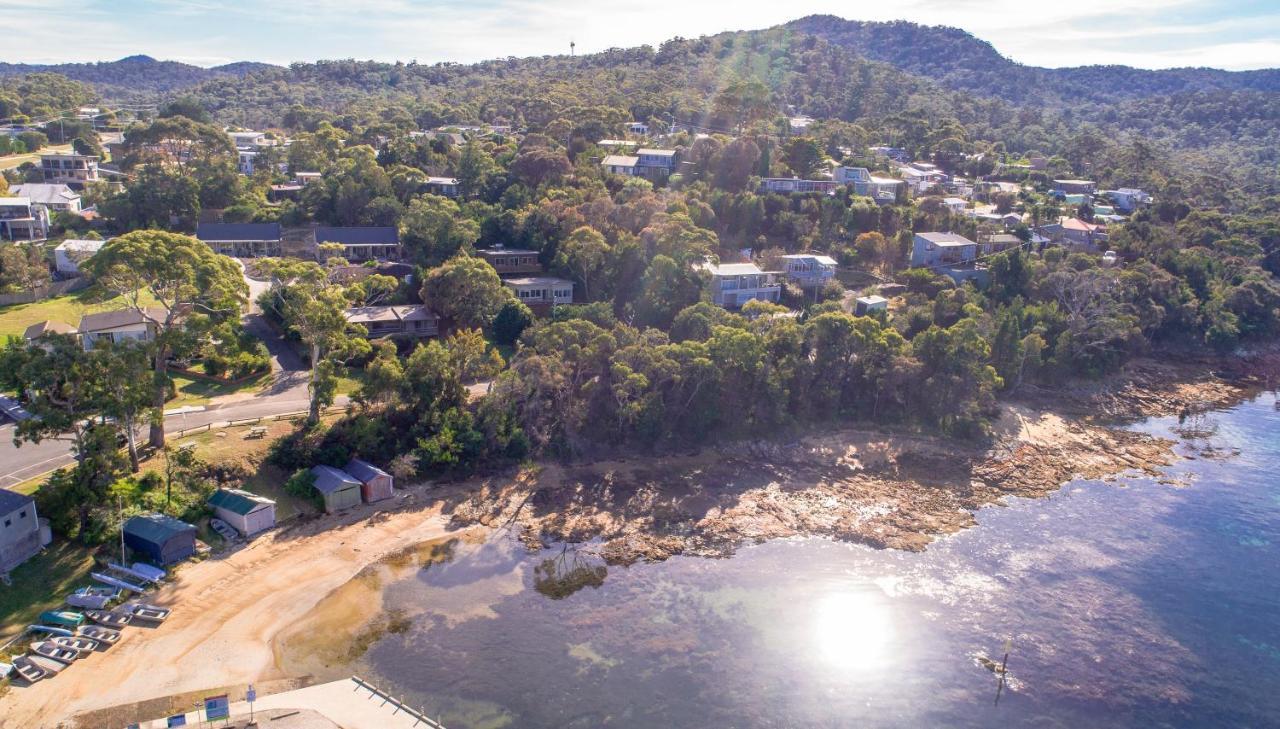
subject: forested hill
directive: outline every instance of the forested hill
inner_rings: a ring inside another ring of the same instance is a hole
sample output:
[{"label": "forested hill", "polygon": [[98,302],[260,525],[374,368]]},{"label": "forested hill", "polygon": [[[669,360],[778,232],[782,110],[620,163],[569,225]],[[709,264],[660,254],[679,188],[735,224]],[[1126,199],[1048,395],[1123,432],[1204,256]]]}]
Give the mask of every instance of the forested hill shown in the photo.
[{"label": "forested hill", "polygon": [[1255,91],[1280,92],[1280,69],[1234,72],[1205,68],[1183,68],[1151,71],[1124,66],[1084,66],[1053,69],[1022,65],[1002,56],[988,43],[960,29],[904,22],[869,22],[846,20],[830,15],[812,15],[781,26],[800,33],[818,36],[869,59],[883,61],[909,73],[927,76],[950,88],[1018,103],[1087,101],[1097,103],[1188,92]]},{"label": "forested hill", "polygon": [[240,62],[208,68],[172,61],[159,61],[146,55],[137,55],[110,62],[54,64],[49,65],[35,64],[0,63],[0,77],[5,77],[47,72],[56,73],[74,80],[92,84],[103,97],[112,100],[135,100],[145,96],[168,93],[191,87],[209,80],[226,77],[241,77],[248,73],[274,67],[267,64],[252,62]]}]

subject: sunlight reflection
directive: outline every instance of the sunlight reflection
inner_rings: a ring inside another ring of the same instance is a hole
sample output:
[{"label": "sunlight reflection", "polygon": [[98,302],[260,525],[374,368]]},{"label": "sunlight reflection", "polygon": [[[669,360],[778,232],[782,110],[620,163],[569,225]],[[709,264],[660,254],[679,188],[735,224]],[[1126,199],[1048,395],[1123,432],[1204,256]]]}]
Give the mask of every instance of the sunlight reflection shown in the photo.
[{"label": "sunlight reflection", "polygon": [[817,654],[823,662],[835,668],[862,671],[881,666],[886,659],[894,631],[894,624],[890,613],[891,605],[883,593],[873,587],[825,595],[817,602],[813,627]]}]

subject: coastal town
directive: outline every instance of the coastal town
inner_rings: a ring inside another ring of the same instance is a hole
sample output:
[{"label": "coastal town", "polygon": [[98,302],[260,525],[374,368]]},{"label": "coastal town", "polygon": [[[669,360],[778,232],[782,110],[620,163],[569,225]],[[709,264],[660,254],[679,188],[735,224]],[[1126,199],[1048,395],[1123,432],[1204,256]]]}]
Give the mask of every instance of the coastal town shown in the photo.
[{"label": "coastal town", "polygon": [[[841,46],[846,21],[816,15],[792,27],[665,42],[660,48],[440,66],[339,62],[217,71],[180,88],[153,59],[124,59],[134,82],[165,90],[130,95],[50,66],[0,74],[0,452],[0,727],[173,727],[218,720],[281,727],[540,726],[503,707],[495,720],[463,686],[448,700],[394,687],[365,653],[388,637],[428,630],[392,609],[390,585],[499,542],[528,557],[584,549],[570,568],[549,558],[524,576],[494,567],[488,589],[505,598],[530,586],[553,599],[593,592],[609,572],[681,558],[728,558],[751,544],[817,538],[913,554],[978,525],[985,507],[1050,496],[1075,480],[1164,479],[1184,458],[1181,444],[1133,422],[1172,417],[1184,428],[1280,384],[1280,180],[1260,172],[1229,180],[1188,142],[1130,132],[1101,99],[1098,113],[987,99]],[[607,673],[617,660],[576,642],[567,649],[587,672]],[[456,625],[493,607],[446,604],[431,625]],[[797,65],[787,83],[755,72],[755,55]],[[1017,691],[994,652],[977,674]],[[373,578],[388,591],[342,598]]]}]

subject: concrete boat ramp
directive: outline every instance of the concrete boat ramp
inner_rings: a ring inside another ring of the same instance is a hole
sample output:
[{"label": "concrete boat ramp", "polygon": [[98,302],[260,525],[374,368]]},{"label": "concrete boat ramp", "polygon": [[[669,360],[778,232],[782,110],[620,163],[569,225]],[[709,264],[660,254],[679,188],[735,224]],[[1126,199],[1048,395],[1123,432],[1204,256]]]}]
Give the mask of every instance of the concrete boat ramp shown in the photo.
[{"label": "concrete boat ramp", "polygon": [[[360,678],[351,678],[280,693],[258,697],[253,706],[257,729],[445,729],[442,725]],[[230,705],[231,721],[218,719],[205,723],[203,711],[186,714],[186,727],[217,727],[226,729],[250,727],[250,705],[243,700]],[[167,717],[140,723],[138,729],[165,729],[169,726]]]}]

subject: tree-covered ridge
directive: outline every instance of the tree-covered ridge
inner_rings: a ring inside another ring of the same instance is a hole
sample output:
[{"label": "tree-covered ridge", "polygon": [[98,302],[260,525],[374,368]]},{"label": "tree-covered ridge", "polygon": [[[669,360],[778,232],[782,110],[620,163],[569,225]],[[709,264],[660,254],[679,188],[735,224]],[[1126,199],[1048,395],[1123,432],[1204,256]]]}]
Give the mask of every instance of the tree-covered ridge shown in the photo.
[{"label": "tree-covered ridge", "polygon": [[190,87],[214,78],[226,76],[241,77],[249,73],[271,67],[267,64],[252,62],[241,62],[208,68],[172,61],[160,61],[140,54],[109,62],[48,64],[0,63],[0,78],[41,73],[55,73],[73,80],[93,85],[101,95],[113,101],[137,100]]}]

